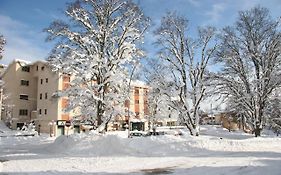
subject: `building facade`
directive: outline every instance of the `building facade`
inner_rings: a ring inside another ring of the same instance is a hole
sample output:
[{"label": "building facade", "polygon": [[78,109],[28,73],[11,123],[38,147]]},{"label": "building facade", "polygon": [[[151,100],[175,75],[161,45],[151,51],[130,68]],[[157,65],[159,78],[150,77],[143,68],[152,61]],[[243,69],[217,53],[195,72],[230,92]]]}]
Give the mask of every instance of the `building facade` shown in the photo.
[{"label": "building facade", "polygon": [[144,131],[148,129],[149,127],[149,119],[148,98],[148,94],[149,88],[144,82],[137,80],[131,82],[130,93],[130,97],[126,100],[124,105],[125,115],[121,115],[117,116],[116,115],[114,119],[112,119],[108,126],[109,131],[110,130],[124,130],[129,128],[131,130],[137,130]]},{"label": "building facade", "polygon": [[[14,60],[5,70],[1,77],[5,83],[4,85],[3,92],[7,97],[3,103],[5,107],[2,113],[2,120],[8,124],[13,129],[21,128],[27,122],[34,121],[36,125],[37,131],[44,133],[49,133],[56,136],[66,134],[69,128],[65,126],[67,121],[72,119],[73,114],[64,112],[68,104],[68,100],[67,97],[61,97],[57,94],[70,86],[71,76],[52,71],[51,69],[45,61],[37,61],[33,63],[30,63],[23,60]],[[147,99],[148,88],[143,82],[135,81],[131,84],[130,98],[125,103],[125,111],[130,111],[127,116],[117,116],[110,121],[108,128],[112,130],[121,130],[125,128],[126,124],[130,124],[130,129],[138,129],[145,130],[148,126],[147,122],[148,110],[148,97]],[[70,128],[72,128],[70,132],[80,132],[80,124],[78,123]]]},{"label": "building facade", "polygon": [[47,133],[51,132],[55,135],[58,130],[50,129],[50,125],[54,125],[57,120],[69,120],[69,115],[64,113],[63,110],[67,101],[63,98],[59,98],[53,94],[65,88],[70,82],[69,76],[67,77],[58,73],[51,71],[46,62],[42,61],[31,63],[21,60],[14,60],[6,69],[1,77],[4,82],[3,93],[8,97],[3,101],[4,109],[2,112],[2,120],[10,125],[12,129],[20,128],[26,123],[33,121],[36,123],[37,130],[41,132]]}]

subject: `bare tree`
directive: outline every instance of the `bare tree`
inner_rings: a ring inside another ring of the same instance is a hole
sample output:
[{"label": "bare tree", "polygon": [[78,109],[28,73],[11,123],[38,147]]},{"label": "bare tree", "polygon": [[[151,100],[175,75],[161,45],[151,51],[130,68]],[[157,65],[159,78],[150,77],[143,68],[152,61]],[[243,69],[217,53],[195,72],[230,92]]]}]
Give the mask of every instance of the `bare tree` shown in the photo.
[{"label": "bare tree", "polygon": [[73,3],[69,4],[65,13],[70,20],[66,22],[60,21],[54,21],[46,31],[49,33],[48,40],[59,40],[58,44],[54,49],[49,59],[50,63],[54,69],[73,76],[71,86],[66,92],[70,100],[70,108],[80,107],[81,116],[97,119],[99,125],[108,123],[109,119],[118,112],[117,107],[119,104],[121,110],[125,100],[125,95],[126,87],[123,86],[126,84],[126,65],[133,63],[135,59],[142,57],[144,53],[140,47],[144,32],[149,24],[149,20],[138,6],[130,0],[80,0]]},{"label": "bare tree", "polygon": [[250,10],[239,12],[239,18],[233,26],[224,28],[220,36],[221,43],[217,55],[217,61],[222,65],[222,69],[219,73],[215,75],[217,89],[225,98],[228,103],[228,107],[237,113],[242,115],[246,118],[247,123],[251,124],[254,129],[257,137],[258,136],[264,121],[265,113],[264,114],[273,91],[280,87],[281,83],[280,75],[281,77],[281,59],[280,55],[281,51],[281,35],[279,29],[280,21],[272,19],[267,9],[260,7],[256,7]]},{"label": "bare tree", "polygon": [[266,125],[275,132],[277,133],[277,137],[278,136],[281,130],[281,100],[279,96],[278,95],[274,95],[276,96],[271,97],[268,105],[267,106],[265,113],[266,117]]},{"label": "bare tree", "polygon": [[[2,117],[3,99],[4,97],[3,93],[3,89],[4,83],[1,79],[0,81],[0,121]],[[6,40],[4,39],[3,35],[0,35],[0,59],[2,59],[3,55],[2,56],[4,49],[4,45],[6,44]]]},{"label": "bare tree", "polygon": [[[12,112],[15,105],[11,103],[10,96],[11,98],[11,94],[2,94],[1,111],[1,115],[4,114],[5,118],[1,118],[1,120],[3,120],[5,122],[6,126],[11,127],[13,121]],[[3,82],[0,84],[3,85]],[[1,117],[3,117],[2,115]]]},{"label": "bare tree", "polygon": [[0,35],[0,59],[2,59],[2,55],[4,50],[4,45],[6,44],[6,40],[4,39],[3,35]]},{"label": "bare tree", "polygon": [[162,118],[167,115],[167,112],[168,108],[172,105],[170,104],[169,91],[167,85],[168,80],[167,71],[169,69],[166,65],[162,64],[162,60],[160,60],[156,58],[150,58],[145,61],[147,61],[146,66],[145,66],[143,71],[145,75],[145,78],[150,88],[149,90],[148,97],[148,107],[150,115],[150,123],[149,127],[153,126],[153,129],[155,124],[157,120]]},{"label": "bare tree", "polygon": [[192,135],[199,136],[199,115],[200,105],[206,94],[206,87],[205,85],[207,78],[206,74],[209,61],[214,55],[216,48],[216,44],[210,46],[215,34],[215,28],[211,27],[199,28],[198,32],[199,37],[195,40],[188,36],[187,30],[188,24],[188,20],[184,17],[179,16],[174,13],[169,13],[164,17],[162,18],[161,25],[155,32],[157,39],[157,44],[160,48],[159,55],[161,59],[165,61],[165,64],[169,67],[168,74],[170,78],[168,85],[170,86],[170,91],[168,94],[171,99],[172,107],[178,111],[181,122],[186,125]]}]

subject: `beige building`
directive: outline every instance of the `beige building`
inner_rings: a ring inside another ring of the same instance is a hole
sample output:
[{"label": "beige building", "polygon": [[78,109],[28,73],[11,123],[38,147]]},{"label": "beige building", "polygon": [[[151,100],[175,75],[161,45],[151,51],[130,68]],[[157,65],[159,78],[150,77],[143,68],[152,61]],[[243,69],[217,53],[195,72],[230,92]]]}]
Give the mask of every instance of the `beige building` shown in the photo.
[{"label": "beige building", "polygon": [[148,99],[148,95],[149,87],[143,82],[138,80],[136,81],[132,81],[131,83],[131,87],[129,100],[126,100],[124,105],[125,107],[125,115],[116,116],[114,119],[112,119],[108,126],[108,130],[124,130],[130,127],[130,130],[141,130],[143,131],[148,129],[149,119]]},{"label": "beige building", "polygon": [[31,63],[21,60],[14,60],[7,68],[1,77],[4,82],[3,92],[7,97],[3,103],[6,106],[2,112],[2,120],[9,124],[12,129],[21,128],[24,124],[33,120],[36,124],[37,128],[40,132],[49,133],[56,135],[65,132],[59,127],[52,127],[60,120],[69,120],[69,115],[64,113],[63,110],[67,103],[67,99],[63,98],[58,98],[55,94],[69,85],[70,77],[66,75],[62,75],[51,71],[46,62],[42,61]]},{"label": "beige building", "polygon": [[25,122],[35,118],[34,113],[36,110],[37,89],[35,87],[37,84],[37,79],[30,75],[33,70],[30,66],[26,66],[27,64],[26,62],[15,60],[7,67],[5,71],[2,75],[2,79],[4,82],[3,94],[4,94],[8,97],[3,101],[4,109],[2,112],[2,119],[6,122],[10,122],[11,128],[15,129],[18,127],[22,127]]},{"label": "beige building", "polygon": [[[67,106],[69,100],[65,97],[59,97],[58,92],[59,92],[69,87],[71,76],[55,72],[52,72],[46,61],[39,61],[31,63],[21,60],[14,60],[7,68],[4,72],[1,77],[5,83],[4,85],[3,92],[9,97],[2,103],[6,106],[2,112],[2,120],[11,125],[9,126],[13,129],[21,128],[26,122],[35,121],[37,130],[43,133],[49,133],[56,136],[66,134],[69,128],[65,127],[65,122],[72,119],[72,115],[63,111]],[[130,104],[127,100],[125,103],[125,111],[130,111],[130,115],[116,117],[110,121],[108,129],[115,130],[120,130],[124,129],[126,124],[130,123],[130,129],[137,129],[146,130],[148,126],[147,118],[148,114],[148,100],[147,96],[148,88],[143,82],[135,81],[131,83]],[[74,126],[72,126],[70,132],[80,131],[80,124],[78,123]]]}]

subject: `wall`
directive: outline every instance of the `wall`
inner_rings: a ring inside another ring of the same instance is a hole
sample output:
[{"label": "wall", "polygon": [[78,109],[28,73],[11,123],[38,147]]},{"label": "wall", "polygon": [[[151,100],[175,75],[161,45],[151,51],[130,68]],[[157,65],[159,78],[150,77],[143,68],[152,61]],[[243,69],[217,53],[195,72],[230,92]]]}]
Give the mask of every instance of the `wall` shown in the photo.
[{"label": "wall", "polygon": [[[50,132],[50,128],[49,124],[53,119],[55,122],[60,114],[59,102],[59,98],[55,97],[54,93],[58,91],[59,87],[59,82],[60,78],[58,73],[52,72],[50,68],[48,67],[46,63],[42,62],[38,62],[33,66],[36,68],[36,72],[34,73],[35,77],[37,77],[38,80],[37,85],[38,89],[37,96],[37,111],[38,118],[37,116],[38,125],[40,124],[41,126],[40,131],[45,133],[49,133]],[[40,98],[40,93],[42,97],[42,99],[40,99]],[[38,69],[37,71],[37,67],[38,65]],[[47,97],[46,99],[46,95],[47,93]],[[40,115],[40,111],[41,109],[41,113]],[[45,114],[45,110],[47,110],[46,112]]]},{"label": "wall", "polygon": [[[4,94],[8,95],[8,99],[5,103],[12,105],[11,109],[12,113],[12,129],[16,129],[17,122],[18,123],[23,123],[31,120],[32,118],[32,111],[36,111],[37,86],[36,88],[37,80],[32,76],[32,68],[30,65],[30,72],[26,72],[22,71],[22,66],[26,65],[17,61],[13,61],[15,62],[11,63],[2,77],[5,83],[4,88]],[[28,111],[28,115],[24,116],[23,115],[19,115],[19,110],[21,109],[27,109]],[[28,100],[26,100],[20,99],[20,94],[23,94],[28,95]],[[29,81],[29,85],[25,86],[21,85],[21,80],[25,80]],[[5,111],[3,115],[5,119],[7,117]]]}]

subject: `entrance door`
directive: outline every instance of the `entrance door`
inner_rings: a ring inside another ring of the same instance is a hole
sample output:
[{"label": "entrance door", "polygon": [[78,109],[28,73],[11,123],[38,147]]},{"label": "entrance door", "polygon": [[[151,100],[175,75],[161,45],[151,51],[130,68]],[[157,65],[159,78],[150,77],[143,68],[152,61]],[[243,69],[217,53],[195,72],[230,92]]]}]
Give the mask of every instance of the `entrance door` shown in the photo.
[{"label": "entrance door", "polygon": [[132,130],[144,131],[144,123],[142,122],[135,122],[137,123],[132,123]]},{"label": "entrance door", "polygon": [[65,133],[65,131],[64,126],[58,126],[57,131],[57,136],[64,135]]},{"label": "entrance door", "polygon": [[80,126],[76,125],[75,127],[74,125],[74,133],[80,133]]},{"label": "entrance door", "polygon": [[17,129],[22,129],[24,125],[24,123],[17,123]]}]

